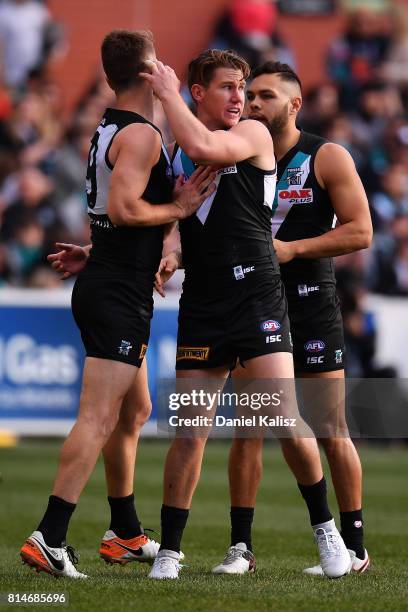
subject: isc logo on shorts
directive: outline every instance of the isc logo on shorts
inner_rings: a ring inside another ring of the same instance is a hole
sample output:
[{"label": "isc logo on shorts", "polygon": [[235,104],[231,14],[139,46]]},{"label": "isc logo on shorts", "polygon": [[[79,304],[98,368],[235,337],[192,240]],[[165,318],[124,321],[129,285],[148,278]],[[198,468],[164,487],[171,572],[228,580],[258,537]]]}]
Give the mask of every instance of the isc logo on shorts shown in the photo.
[{"label": "isc logo on shorts", "polygon": [[176,361],[187,359],[191,359],[200,361],[204,361],[208,360],[209,356],[210,347],[191,347],[181,346],[177,348]]},{"label": "isc logo on shorts", "polygon": [[315,364],[320,364],[324,363],[324,356],[322,355],[320,356],[312,356],[307,357],[307,364],[312,364],[317,365]]},{"label": "isc logo on shorts", "polygon": [[276,335],[265,336],[267,337],[265,339],[266,343],[282,342],[282,335],[280,334]]}]

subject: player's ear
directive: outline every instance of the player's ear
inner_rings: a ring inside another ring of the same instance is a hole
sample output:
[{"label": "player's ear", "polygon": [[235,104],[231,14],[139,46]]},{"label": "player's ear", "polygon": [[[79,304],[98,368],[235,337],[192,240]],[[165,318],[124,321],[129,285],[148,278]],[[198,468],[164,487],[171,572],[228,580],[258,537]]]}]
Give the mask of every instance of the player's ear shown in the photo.
[{"label": "player's ear", "polygon": [[299,96],[295,96],[291,101],[291,114],[298,114],[302,106],[302,98]]},{"label": "player's ear", "polygon": [[153,67],[155,64],[154,60],[146,59],[141,64],[139,72],[144,72],[152,74],[153,70]]},{"label": "player's ear", "polygon": [[191,88],[191,94],[192,98],[195,102],[199,102],[203,99],[204,95],[204,89],[201,85],[197,84],[193,84]]}]

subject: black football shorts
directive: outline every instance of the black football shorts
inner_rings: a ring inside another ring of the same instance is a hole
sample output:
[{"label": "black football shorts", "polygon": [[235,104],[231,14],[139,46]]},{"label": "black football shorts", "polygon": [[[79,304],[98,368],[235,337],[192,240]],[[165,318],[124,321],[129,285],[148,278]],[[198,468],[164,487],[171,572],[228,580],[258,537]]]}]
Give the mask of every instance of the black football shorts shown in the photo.
[{"label": "black football shorts", "polygon": [[89,275],[80,274],[75,283],[72,295],[72,312],[80,332],[87,356],[118,361],[140,367],[147,350],[150,332],[150,322],[153,311],[152,286],[148,287],[135,286],[134,279],[116,277],[104,278],[94,278]]},{"label": "black football shorts", "polygon": [[335,287],[331,285],[326,287],[316,284],[309,284],[312,286],[299,285],[299,291],[288,290],[287,295],[290,325],[293,343],[293,352],[295,369],[296,373],[315,373],[339,370],[344,368],[345,351],[343,325],[339,301]]},{"label": "black football shorts", "polygon": [[260,272],[253,272],[240,276],[235,283],[216,287],[211,284],[197,288],[184,285],[180,302],[176,365],[176,369],[182,370],[193,369],[204,369],[222,366],[233,368],[238,360],[242,363],[255,357],[277,352],[292,352],[287,306],[284,289],[279,275],[264,271]]}]

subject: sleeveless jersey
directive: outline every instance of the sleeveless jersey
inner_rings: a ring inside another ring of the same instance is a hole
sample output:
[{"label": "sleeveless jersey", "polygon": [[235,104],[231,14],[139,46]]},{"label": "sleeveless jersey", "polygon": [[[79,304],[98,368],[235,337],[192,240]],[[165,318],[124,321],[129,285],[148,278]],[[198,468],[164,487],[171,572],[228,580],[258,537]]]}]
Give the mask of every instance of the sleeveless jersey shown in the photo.
[{"label": "sleeveless jersey", "polygon": [[[276,181],[276,170],[264,171],[244,161],[227,167],[219,168],[215,177],[216,191],[207,198],[195,214],[179,223],[184,267],[187,275],[189,268],[198,266],[199,274],[209,272],[217,276],[216,272],[231,274],[231,268],[239,267],[246,262],[252,265],[267,263],[270,267],[271,255],[275,262],[276,273],[279,268],[272,245],[271,226],[271,217]],[[175,176],[182,174],[190,176],[196,166],[176,144],[172,159],[173,172]]]},{"label": "sleeveless jersey", "polygon": [[[150,125],[160,134],[159,129],[143,117],[133,112],[108,108],[92,140],[88,158],[86,185],[88,205],[88,213],[90,217],[92,246],[88,264],[85,269],[94,276],[118,275],[123,275],[152,282],[160,261],[163,242],[163,226],[141,227],[114,226],[108,216],[107,211],[109,186],[113,167],[109,161],[108,154],[114,138],[119,131],[132,123],[145,123]],[[168,203],[172,198],[173,180],[170,161],[163,144],[159,162],[152,169],[148,183],[142,197],[151,204]]]},{"label": "sleeveless jersey", "polygon": [[[316,154],[320,147],[327,142],[322,138],[302,131],[298,142],[277,164],[277,187],[273,206],[272,219],[272,229],[274,238],[284,241],[291,241],[316,237],[328,232],[334,225],[335,219],[334,211],[327,191],[320,186],[315,176],[314,163]],[[334,268],[332,258],[305,259],[297,258],[280,266],[282,278],[288,293],[303,286],[321,284],[335,284]]]}]

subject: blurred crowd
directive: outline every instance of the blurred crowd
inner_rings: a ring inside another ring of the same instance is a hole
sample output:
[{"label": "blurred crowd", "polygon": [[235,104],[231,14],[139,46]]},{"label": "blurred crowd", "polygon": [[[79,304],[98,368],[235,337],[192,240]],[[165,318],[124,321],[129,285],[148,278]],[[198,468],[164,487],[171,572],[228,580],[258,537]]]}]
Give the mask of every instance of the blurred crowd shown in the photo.
[{"label": "blurred crowd", "polygon": [[[83,95],[69,120],[63,115],[61,92],[50,76],[49,67],[64,50],[65,35],[62,27],[53,20],[45,4],[39,0],[0,0],[0,286],[55,287],[61,283],[46,262],[46,254],[52,251],[55,241],[86,243],[89,237],[84,180],[89,141],[106,106],[112,103],[112,95],[101,73]],[[349,12],[344,31],[327,49],[326,71],[319,85],[306,92],[300,126],[345,146],[353,157],[368,194],[375,231],[374,244],[369,251],[338,258],[338,276],[373,292],[391,295],[408,295],[408,5],[397,0],[386,10],[356,8]],[[235,49],[254,66],[267,59],[275,59],[296,66],[295,54],[277,28],[277,5],[269,0],[232,0],[215,28],[212,46]]]}]

